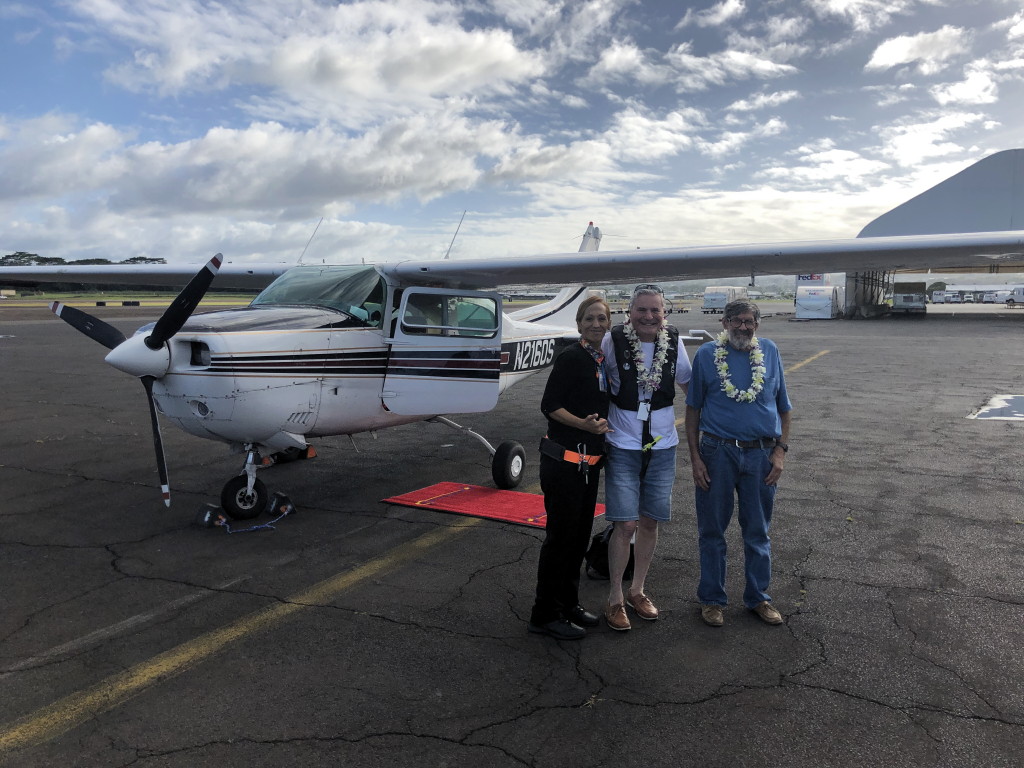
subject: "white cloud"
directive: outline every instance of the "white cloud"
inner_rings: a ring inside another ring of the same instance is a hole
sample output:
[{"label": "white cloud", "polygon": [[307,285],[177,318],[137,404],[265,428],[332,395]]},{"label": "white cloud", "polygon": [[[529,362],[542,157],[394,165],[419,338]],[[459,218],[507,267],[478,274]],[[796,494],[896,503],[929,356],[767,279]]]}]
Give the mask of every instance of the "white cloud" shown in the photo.
[{"label": "white cloud", "polygon": [[750,98],[736,101],[729,105],[726,109],[728,111],[755,111],[766,108],[775,107],[793,100],[801,98],[799,92],[791,90],[787,91],[779,91],[768,93],[759,93]]},{"label": "white cloud", "polygon": [[897,85],[889,84],[865,87],[863,91],[876,95],[875,104],[880,107],[888,107],[897,105],[909,101],[916,93],[919,87],[912,83],[902,83]]},{"label": "white cloud", "polygon": [[671,70],[665,65],[651,62],[646,53],[630,41],[615,40],[600,53],[599,59],[590,69],[582,83],[597,86],[616,81],[636,82],[642,85],[661,85],[671,78]]},{"label": "white cloud", "polygon": [[704,117],[698,110],[673,111],[660,120],[630,108],[617,114],[611,128],[603,134],[602,139],[607,142],[614,156],[620,159],[647,162],[662,159],[690,148],[693,144],[693,136],[705,123]]},{"label": "white cloud", "polygon": [[881,71],[906,64],[916,64],[919,71],[925,75],[937,73],[946,67],[949,62],[967,51],[972,37],[971,33],[961,28],[946,25],[936,31],[909,36],[899,36],[885,41],[878,46],[865,66],[865,71]]},{"label": "white cloud", "polygon": [[883,142],[882,153],[903,167],[911,168],[928,160],[958,154],[964,149],[954,138],[969,126],[984,122],[984,116],[977,113],[940,110],[910,116],[891,126],[876,129]]},{"label": "white cloud", "polygon": [[956,83],[937,85],[930,89],[931,94],[939,104],[944,106],[952,104],[990,104],[998,101],[998,86],[991,72],[989,63],[984,61],[974,63],[967,67],[965,79]]},{"label": "white cloud", "polygon": [[1024,38],[1024,10],[1015,14],[998,25],[1007,28],[1007,37],[1010,39]]},{"label": "white cloud", "polygon": [[746,9],[744,0],[721,0],[723,1],[707,9],[698,11],[688,8],[684,16],[676,26],[677,30],[692,25],[699,27],[717,27],[742,16]]},{"label": "white cloud", "polygon": [[774,44],[789,40],[800,39],[807,31],[811,23],[805,18],[771,16],[766,22],[765,26],[767,42]]},{"label": "white cloud", "polygon": [[691,43],[684,43],[676,46],[667,53],[666,59],[673,69],[676,88],[682,91],[702,91],[714,86],[747,79],[770,79],[792,74],[798,71],[794,66],[774,61],[762,54],[735,49],[725,50],[706,56],[693,55]]},{"label": "white cloud", "polygon": [[839,17],[849,22],[856,31],[867,32],[878,29],[888,24],[894,17],[910,13],[918,4],[918,0],[807,0],[807,3],[820,18]]},{"label": "white cloud", "polygon": [[232,86],[271,89],[277,95],[262,97],[280,103],[313,99],[326,117],[362,114],[366,118],[422,108],[434,100],[474,93],[504,93],[543,74],[545,65],[541,54],[519,49],[510,32],[499,27],[463,29],[455,6],[418,0],[344,3],[332,7],[299,1],[208,4],[187,0],[169,6],[159,0],[128,2],[88,0],[76,8],[88,21],[133,50],[133,55],[109,68],[108,77],[122,88],[166,94],[227,89]]},{"label": "white cloud", "polygon": [[798,164],[765,168],[757,175],[777,181],[783,181],[791,185],[803,187],[820,185],[824,182],[856,186],[863,184],[865,180],[889,169],[890,165],[882,161],[869,159],[857,152],[828,146],[818,149],[811,147],[801,148]]},{"label": "white cloud", "polygon": [[788,127],[785,122],[776,118],[772,118],[764,123],[744,132],[735,131],[723,132],[713,141],[701,139],[697,141],[697,146],[703,154],[717,159],[737,152],[748,143],[759,138],[776,136],[786,131]]}]

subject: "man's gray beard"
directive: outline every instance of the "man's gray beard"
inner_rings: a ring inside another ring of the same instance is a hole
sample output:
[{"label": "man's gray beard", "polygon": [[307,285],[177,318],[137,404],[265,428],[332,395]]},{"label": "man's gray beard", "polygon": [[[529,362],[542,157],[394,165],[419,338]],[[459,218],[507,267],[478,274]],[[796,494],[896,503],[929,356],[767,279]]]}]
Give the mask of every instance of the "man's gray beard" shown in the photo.
[{"label": "man's gray beard", "polygon": [[737,331],[733,329],[728,330],[729,344],[738,350],[743,351],[749,350],[753,344],[753,336],[747,338],[738,336]]}]

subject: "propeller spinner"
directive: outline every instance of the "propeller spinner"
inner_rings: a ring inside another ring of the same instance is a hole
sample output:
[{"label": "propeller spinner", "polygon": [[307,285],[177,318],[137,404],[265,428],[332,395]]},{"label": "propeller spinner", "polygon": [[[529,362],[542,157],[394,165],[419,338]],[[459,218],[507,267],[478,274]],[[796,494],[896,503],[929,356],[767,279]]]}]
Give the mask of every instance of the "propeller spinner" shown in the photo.
[{"label": "propeller spinner", "polygon": [[170,507],[170,495],[166,462],[153,392],[153,382],[166,374],[170,365],[170,355],[167,343],[182,327],[194,311],[209,288],[222,263],[223,257],[219,252],[199,271],[168,307],[148,335],[129,338],[111,325],[80,310],[57,302],[51,303],[51,310],[60,318],[84,334],[111,350],[106,359],[112,366],[140,378],[147,394],[151,418],[153,438],[164,504]]}]

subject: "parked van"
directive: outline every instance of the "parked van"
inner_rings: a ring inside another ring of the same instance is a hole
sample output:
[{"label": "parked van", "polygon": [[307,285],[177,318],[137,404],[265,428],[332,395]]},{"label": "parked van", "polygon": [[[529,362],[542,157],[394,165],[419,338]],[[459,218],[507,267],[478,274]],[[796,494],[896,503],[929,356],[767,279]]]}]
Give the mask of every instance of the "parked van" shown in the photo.
[{"label": "parked van", "polygon": [[1006,297],[1006,305],[1009,307],[1013,307],[1019,305],[1024,305],[1024,287],[1015,287],[1011,293]]},{"label": "parked van", "polygon": [[748,298],[746,288],[742,287],[724,286],[710,286],[705,289],[702,312],[706,314],[719,313],[723,313],[726,305],[735,300]]},{"label": "parked van", "polygon": [[926,284],[922,282],[895,282],[893,288],[893,299],[890,311],[894,314],[924,314],[926,310]]}]

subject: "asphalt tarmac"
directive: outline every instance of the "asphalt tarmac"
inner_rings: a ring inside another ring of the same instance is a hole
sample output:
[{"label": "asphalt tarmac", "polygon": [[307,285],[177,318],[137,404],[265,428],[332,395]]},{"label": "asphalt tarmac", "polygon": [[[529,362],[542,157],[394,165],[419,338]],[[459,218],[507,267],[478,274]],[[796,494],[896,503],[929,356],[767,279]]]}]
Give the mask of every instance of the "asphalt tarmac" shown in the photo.
[{"label": "asphalt tarmac", "polygon": [[[791,447],[776,503],[772,594],[786,624],[770,627],[742,607],[742,548],[734,522],[730,560],[730,604],[723,629],[703,626],[695,597],[697,558],[689,461],[681,451],[672,522],[663,528],[648,588],[663,617],[618,634],[601,625],[580,642],[561,642],[526,633],[542,530],[383,504],[380,499],[444,480],[490,485],[489,457],[475,440],[437,424],[418,424],[370,435],[317,440],[318,459],[273,467],[260,475],[272,490],[289,493],[298,511],[270,529],[234,534],[194,525],[195,514],[241,466],[241,457],[165,425],[173,505],[167,510],[160,500],[143,388],[103,362],[104,349],[42,310],[0,309],[0,584],[0,764],[14,766],[529,766],[537,768],[587,766],[1019,766],[1024,758],[1024,422],[966,419],[994,394],[1024,394],[1024,311],[933,313],[926,318],[796,322],[780,314],[764,320],[759,333],[779,343],[795,408]],[[452,417],[496,441],[513,438],[527,447],[529,466],[522,490],[538,492],[536,448],[544,428],[538,405],[546,374],[511,389],[492,413]],[[91,310],[129,333],[156,313],[144,308]],[[583,578],[586,605],[599,610],[608,584]],[[713,329],[714,319],[692,314],[675,318],[679,327]]]}]

